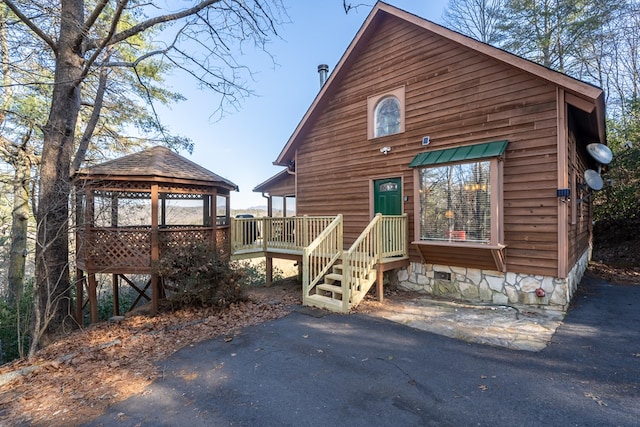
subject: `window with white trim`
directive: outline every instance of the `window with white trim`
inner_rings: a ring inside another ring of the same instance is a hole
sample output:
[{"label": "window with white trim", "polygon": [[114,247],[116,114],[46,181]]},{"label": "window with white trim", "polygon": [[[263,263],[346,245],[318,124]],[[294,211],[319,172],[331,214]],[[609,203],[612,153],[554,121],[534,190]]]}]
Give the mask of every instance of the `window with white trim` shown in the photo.
[{"label": "window with white trim", "polygon": [[439,241],[459,241],[479,243],[491,243],[492,221],[497,222],[498,218],[492,218],[492,201],[491,174],[496,173],[492,167],[492,161],[488,159],[483,159],[478,161],[459,163],[441,166],[426,167],[419,169],[420,193],[420,240]]}]

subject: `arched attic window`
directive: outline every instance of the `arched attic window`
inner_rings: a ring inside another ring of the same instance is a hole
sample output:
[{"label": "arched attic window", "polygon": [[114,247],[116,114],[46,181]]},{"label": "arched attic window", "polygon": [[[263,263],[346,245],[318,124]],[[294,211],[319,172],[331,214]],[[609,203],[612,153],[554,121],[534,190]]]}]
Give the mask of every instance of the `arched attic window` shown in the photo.
[{"label": "arched attic window", "polygon": [[400,129],[400,117],[401,113],[399,100],[393,96],[389,96],[381,99],[376,106],[374,113],[374,137],[379,137],[399,133]]},{"label": "arched attic window", "polygon": [[404,86],[394,90],[374,96],[368,98],[368,138],[372,139],[400,133],[404,132]]}]

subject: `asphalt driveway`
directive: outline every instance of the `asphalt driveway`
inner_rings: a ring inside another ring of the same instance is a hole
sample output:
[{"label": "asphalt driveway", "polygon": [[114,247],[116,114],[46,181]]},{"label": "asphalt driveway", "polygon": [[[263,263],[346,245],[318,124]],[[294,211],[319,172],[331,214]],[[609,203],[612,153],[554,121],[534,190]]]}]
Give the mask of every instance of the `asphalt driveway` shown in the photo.
[{"label": "asphalt driveway", "polygon": [[302,309],[284,318],[245,329],[229,343],[219,338],[181,350],[158,366],[164,374],[143,393],[115,405],[87,426],[321,426],[338,425],[361,426],[516,426],[637,426],[640,422],[640,286],[618,286],[588,276],[583,282],[574,304],[546,349],[538,354],[463,342],[364,315],[322,315],[320,311]]}]

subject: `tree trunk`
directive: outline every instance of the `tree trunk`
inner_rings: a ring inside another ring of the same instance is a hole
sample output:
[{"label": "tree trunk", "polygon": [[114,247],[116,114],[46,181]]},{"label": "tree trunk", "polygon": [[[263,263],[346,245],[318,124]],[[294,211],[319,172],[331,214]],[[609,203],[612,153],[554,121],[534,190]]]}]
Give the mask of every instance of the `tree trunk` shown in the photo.
[{"label": "tree trunk", "polygon": [[17,149],[16,157],[13,163],[15,169],[13,185],[13,203],[11,237],[11,242],[9,258],[8,277],[8,304],[12,305],[19,301],[22,295],[24,286],[25,263],[27,252],[27,238],[29,211],[29,195],[30,163],[25,144]]},{"label": "tree trunk", "polygon": [[40,172],[38,205],[36,213],[37,227],[36,258],[36,272],[32,337],[29,353],[30,358],[40,346],[46,346],[63,327],[72,320],[70,308],[71,286],[69,275],[68,252],[70,178],[69,174],[71,158],[74,147],[74,134],[80,108],[80,82],[83,60],[81,27],[84,21],[82,0],[63,0],[59,41],[57,46],[55,82],[48,120],[43,130],[44,138]]}]

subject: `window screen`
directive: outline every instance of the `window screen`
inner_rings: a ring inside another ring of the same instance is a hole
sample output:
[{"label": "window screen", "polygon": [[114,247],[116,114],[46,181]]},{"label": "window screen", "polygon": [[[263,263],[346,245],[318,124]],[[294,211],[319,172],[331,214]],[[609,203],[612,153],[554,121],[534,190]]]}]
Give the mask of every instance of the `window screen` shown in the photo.
[{"label": "window screen", "polygon": [[224,196],[217,195],[216,200],[216,221],[217,225],[228,225],[230,221],[229,222],[229,217],[227,213],[228,202],[228,198]]}]

